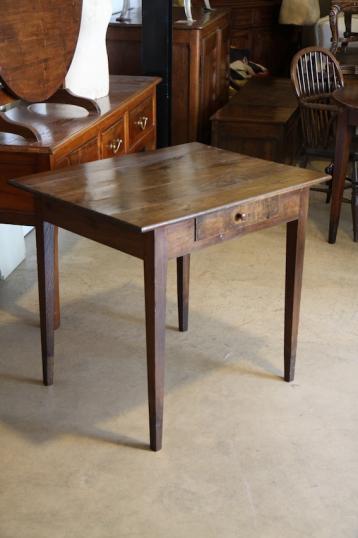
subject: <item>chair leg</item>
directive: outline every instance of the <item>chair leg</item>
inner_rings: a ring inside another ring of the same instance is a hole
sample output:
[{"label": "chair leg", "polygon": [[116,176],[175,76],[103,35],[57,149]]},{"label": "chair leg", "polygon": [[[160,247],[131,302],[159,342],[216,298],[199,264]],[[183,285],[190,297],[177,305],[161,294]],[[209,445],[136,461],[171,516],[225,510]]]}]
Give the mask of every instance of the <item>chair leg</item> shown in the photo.
[{"label": "chair leg", "polygon": [[352,211],[353,233],[353,239],[356,243],[358,240],[358,162],[354,160],[353,165],[353,170],[351,182],[352,182],[352,188],[351,207]]}]

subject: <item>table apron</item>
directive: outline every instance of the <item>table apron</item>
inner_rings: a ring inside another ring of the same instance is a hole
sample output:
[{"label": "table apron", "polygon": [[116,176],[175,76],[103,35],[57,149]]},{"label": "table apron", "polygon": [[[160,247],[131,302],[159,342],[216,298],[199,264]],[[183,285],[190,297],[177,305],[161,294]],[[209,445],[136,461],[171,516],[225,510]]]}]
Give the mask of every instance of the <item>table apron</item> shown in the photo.
[{"label": "table apron", "polygon": [[144,250],[145,234],[127,229],[124,230],[122,225],[103,215],[98,216],[95,212],[92,213],[78,206],[73,207],[69,204],[65,204],[54,199],[41,196],[36,197],[37,214],[42,216],[40,218],[45,221],[65,229],[71,232],[95,241],[125,253],[144,260]]},{"label": "table apron", "polygon": [[[295,220],[299,218],[301,203],[301,195],[306,189],[300,190],[251,202],[240,203],[228,209],[220,210],[179,223],[167,226],[166,230],[167,250],[169,258],[179,257],[194,251],[259,230]],[[247,220],[240,220],[240,216],[245,218]]]}]

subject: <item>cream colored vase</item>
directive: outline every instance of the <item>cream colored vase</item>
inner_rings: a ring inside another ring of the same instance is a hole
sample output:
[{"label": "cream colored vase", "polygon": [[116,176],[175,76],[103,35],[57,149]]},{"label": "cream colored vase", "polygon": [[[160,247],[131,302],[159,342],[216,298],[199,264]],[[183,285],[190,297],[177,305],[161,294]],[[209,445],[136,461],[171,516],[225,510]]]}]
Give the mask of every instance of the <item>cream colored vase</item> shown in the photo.
[{"label": "cream colored vase", "polygon": [[281,24],[304,25],[314,25],[318,20],[320,16],[320,11],[319,0],[283,0],[281,8],[279,21]]},{"label": "cream colored vase", "polygon": [[65,80],[65,87],[77,95],[94,99],[108,95],[109,89],[109,79],[108,58],[106,44],[106,34],[108,25],[112,12],[112,0],[83,0],[82,16],[79,37],[74,57],[71,65]]}]

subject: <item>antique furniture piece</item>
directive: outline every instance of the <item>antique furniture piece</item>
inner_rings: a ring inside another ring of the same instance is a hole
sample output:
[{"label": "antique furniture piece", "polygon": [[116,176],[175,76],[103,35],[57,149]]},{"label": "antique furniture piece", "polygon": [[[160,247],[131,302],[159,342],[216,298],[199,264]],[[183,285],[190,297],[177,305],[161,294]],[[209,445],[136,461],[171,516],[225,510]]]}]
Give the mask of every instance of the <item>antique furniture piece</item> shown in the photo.
[{"label": "antique furniture piece", "polygon": [[301,140],[299,124],[299,113],[297,101],[289,79],[283,79],[267,77],[252,79],[222,108],[216,112],[212,118],[212,144],[218,147],[261,158],[289,164],[294,163],[299,154],[301,147]]},{"label": "antique furniture piece", "polygon": [[[173,50],[172,87],[172,145],[197,140],[208,142],[210,138],[210,116],[228,100],[229,24],[228,11],[219,10],[204,13],[201,9],[193,9],[194,23],[190,25],[186,24],[184,10],[180,8],[174,8]],[[110,74],[141,74],[141,10],[134,10],[130,22],[126,24],[113,17],[108,29],[107,40]]]},{"label": "antique furniture piece", "polygon": [[311,157],[333,157],[334,150],[336,121],[338,109],[331,99],[332,93],[338,88],[344,85],[343,75],[338,62],[331,52],[325,49],[317,47],[308,47],[298,52],[293,58],[291,68],[291,77],[300,107],[301,121],[304,143],[304,165],[306,166]]},{"label": "antique furniture piece", "polygon": [[[211,0],[212,8],[223,8],[231,10],[231,30],[230,34],[231,45],[239,49],[246,50],[251,60],[261,64],[268,68],[272,74],[279,75],[288,72],[290,62],[294,46],[295,32],[292,27],[278,24],[281,4],[281,0]],[[201,0],[193,0],[194,5],[200,4]]]},{"label": "antique furniture piece", "polygon": [[[341,206],[348,164],[350,157],[351,143],[354,130],[358,125],[358,95],[357,86],[351,85],[344,88],[337,89],[332,95],[339,107],[334,166],[332,195],[330,219],[329,232],[329,243],[335,243],[339,223]],[[354,241],[358,241],[358,194],[357,163],[355,160],[352,184],[352,205],[353,227],[353,235]]]},{"label": "antique furniture piece", "polygon": [[[45,104],[28,105],[24,102],[6,113],[9,119],[34,128],[40,137],[39,141],[35,142],[14,134],[0,133],[0,223],[35,225],[35,209],[33,196],[29,193],[22,192],[6,183],[8,179],[43,171],[63,168],[72,164],[88,162],[103,158],[155,148],[156,144],[156,122],[155,89],[159,79],[139,77],[118,77],[111,77],[110,86],[110,95],[96,101],[101,114],[89,113],[80,108],[69,105]],[[57,302],[56,311],[56,325],[59,325],[59,308]]]},{"label": "antique furniture piece", "polygon": [[[358,0],[331,0],[331,6],[329,18],[330,18],[330,24],[332,36],[331,52],[336,53],[339,48],[344,49],[347,47],[350,42],[358,41],[358,33],[353,31],[352,30],[352,14],[358,14]],[[339,12],[344,12],[345,27],[346,27],[343,40],[339,44],[338,19]]]},{"label": "antique furniture piece", "polygon": [[54,292],[53,279],[53,258],[54,224],[144,260],[145,299],[150,431],[150,445],[153,450],[160,450],[162,443],[165,345],[165,318],[167,263],[169,258],[176,258],[178,266],[179,330],[186,330],[188,322],[189,264],[191,252],[251,232],[287,222],[286,286],[284,344],[284,377],[287,382],[293,380],[295,363],[309,187],[325,179],[317,172],[256,159],[196,143],[192,143],[143,154],[101,161],[87,165],[10,181],[28,192],[36,199],[39,272],[42,292],[40,298],[44,384],[53,384],[54,334],[52,308]]},{"label": "antique furniture piece", "polygon": [[[344,86],[343,75],[337,60],[328,50],[315,47],[309,47],[297,53],[292,62],[291,76],[300,104],[301,119],[304,141],[304,163],[305,167],[311,158],[329,158],[332,162],[335,158],[335,151],[337,132],[337,118],[339,109],[333,97],[336,90]],[[353,229],[356,230],[358,222],[356,209],[357,169],[358,153],[348,146],[348,157],[353,163],[351,177],[344,177],[343,184],[344,189],[345,179],[349,179],[352,185],[352,195],[351,199],[353,222]],[[327,203],[331,199],[332,184],[330,180],[327,193]],[[337,198],[336,193],[331,208],[336,216]],[[331,173],[335,166],[331,165]],[[330,243],[332,235],[330,230]],[[344,172],[348,172],[346,166]]]},{"label": "antique furniture piece", "polygon": [[[332,53],[325,49],[317,47],[308,47],[300,51],[294,56],[291,66],[291,77],[299,102],[301,122],[303,137],[303,153],[300,164],[306,167],[312,159],[328,159],[333,162],[336,131],[336,122],[338,109],[331,99],[332,94],[335,89],[344,85],[343,75],[339,65]],[[326,191],[326,202],[329,203],[331,196],[332,184],[330,180],[325,189],[316,189]],[[329,171],[332,172],[332,164]]]}]

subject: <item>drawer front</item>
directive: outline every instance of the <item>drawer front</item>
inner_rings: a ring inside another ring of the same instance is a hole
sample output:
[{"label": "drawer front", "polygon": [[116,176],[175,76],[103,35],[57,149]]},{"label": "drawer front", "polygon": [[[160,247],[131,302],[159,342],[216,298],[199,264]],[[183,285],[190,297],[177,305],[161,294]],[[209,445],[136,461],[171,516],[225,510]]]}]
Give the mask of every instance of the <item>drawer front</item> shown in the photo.
[{"label": "drawer front", "polygon": [[125,151],[124,123],[124,119],[122,118],[110,127],[101,133],[101,152],[102,158],[107,158],[112,157],[123,154]]},{"label": "drawer front", "polygon": [[141,103],[135,108],[129,112],[129,147],[133,146],[137,141],[150,131],[153,125],[153,112],[152,97],[150,96]]},{"label": "drawer front", "polygon": [[267,227],[271,221],[272,225],[277,223],[296,219],[298,215],[300,203],[300,193],[295,193],[286,195],[279,195],[271,198],[249,203],[241,204],[231,208],[222,210],[206,215],[201,216],[196,218],[195,235],[195,240],[198,241],[216,237],[222,237],[234,235],[245,231]]},{"label": "drawer front", "polygon": [[100,156],[97,137],[90,140],[81,146],[72,151],[67,155],[57,160],[56,160],[54,168],[56,169],[63,168],[73,165],[86,163],[98,160]]}]

